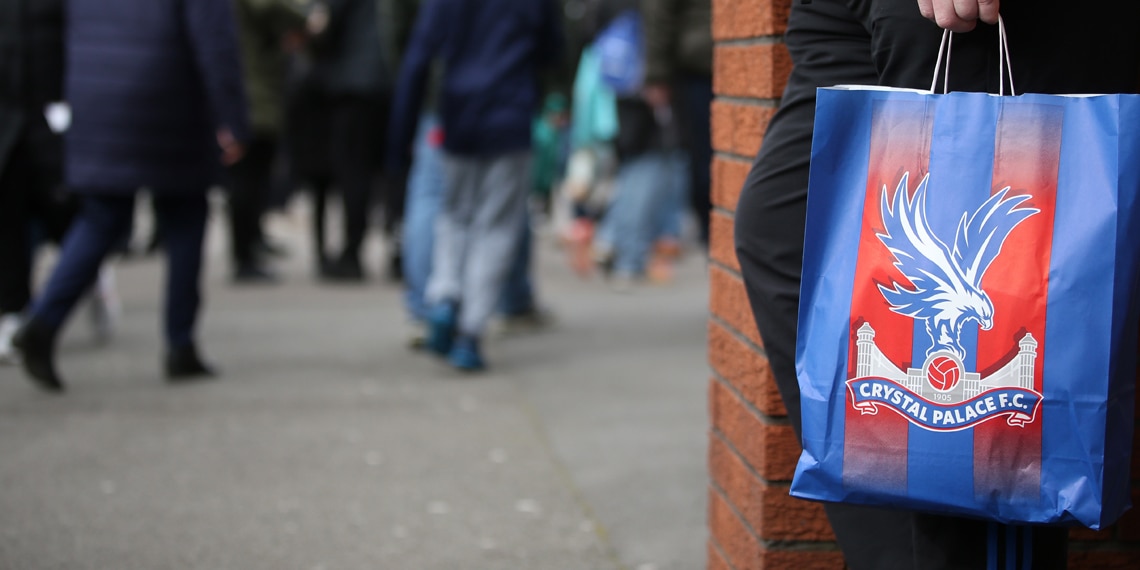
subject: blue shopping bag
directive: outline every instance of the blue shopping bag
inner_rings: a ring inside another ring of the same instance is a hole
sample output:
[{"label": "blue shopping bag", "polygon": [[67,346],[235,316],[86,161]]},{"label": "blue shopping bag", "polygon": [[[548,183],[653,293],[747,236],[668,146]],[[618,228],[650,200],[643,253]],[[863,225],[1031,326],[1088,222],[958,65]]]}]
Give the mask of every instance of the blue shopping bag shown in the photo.
[{"label": "blue shopping bag", "polygon": [[876,505],[984,518],[1009,523],[1077,523],[1096,529],[1112,523],[1129,507],[1129,474],[1136,372],[1140,231],[1140,95],[1002,97],[975,93],[934,94],[901,90],[836,88],[819,90],[812,155],[796,363],[802,396],[803,448],[790,493],[806,499]]}]

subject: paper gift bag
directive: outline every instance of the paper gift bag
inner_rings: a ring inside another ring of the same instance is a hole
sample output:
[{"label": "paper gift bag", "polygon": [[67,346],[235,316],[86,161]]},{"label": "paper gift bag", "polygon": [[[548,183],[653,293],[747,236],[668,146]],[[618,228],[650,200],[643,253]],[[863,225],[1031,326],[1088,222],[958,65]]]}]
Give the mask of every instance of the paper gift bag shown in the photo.
[{"label": "paper gift bag", "polygon": [[1112,523],[1127,507],[1137,345],[1137,255],[1140,248],[1140,102],[1138,96],[1001,96],[973,93],[934,94],[898,90],[836,88],[819,90],[811,168],[796,362],[802,396],[803,450],[790,492],[797,497],[981,517],[1004,522],[1077,523],[1096,528]]}]

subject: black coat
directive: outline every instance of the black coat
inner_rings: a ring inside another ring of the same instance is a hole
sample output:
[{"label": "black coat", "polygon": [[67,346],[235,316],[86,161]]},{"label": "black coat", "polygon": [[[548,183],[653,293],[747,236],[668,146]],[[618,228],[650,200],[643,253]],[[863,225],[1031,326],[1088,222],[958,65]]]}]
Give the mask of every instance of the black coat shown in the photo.
[{"label": "black coat", "polygon": [[60,137],[51,133],[44,117],[44,109],[47,104],[63,100],[62,82],[64,71],[63,36],[63,0],[0,0],[0,171],[4,170],[9,156],[17,141],[22,139],[29,144],[38,167],[44,172],[58,173],[62,167],[62,142]]},{"label": "black coat", "polygon": [[378,14],[378,0],[328,0],[330,18],[328,28],[313,41],[314,69],[315,76],[326,93],[333,95],[371,96],[391,90],[394,72],[389,66],[394,57],[386,52],[392,43],[381,37],[383,31]]},{"label": "black coat", "polygon": [[205,190],[220,173],[216,131],[228,127],[240,141],[249,138],[249,121],[235,20],[230,0],[68,0],[67,65],[66,96],[72,108],[73,122],[66,136],[66,179],[74,191],[127,192],[145,186],[159,192]]}]

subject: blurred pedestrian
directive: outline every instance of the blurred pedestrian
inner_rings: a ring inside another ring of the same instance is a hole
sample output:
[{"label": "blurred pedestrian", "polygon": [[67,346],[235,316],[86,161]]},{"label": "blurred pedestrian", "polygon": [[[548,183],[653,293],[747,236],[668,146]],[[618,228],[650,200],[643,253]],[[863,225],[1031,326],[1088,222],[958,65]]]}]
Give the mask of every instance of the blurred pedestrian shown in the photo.
[{"label": "blurred pedestrian", "polygon": [[[667,280],[671,274],[671,260],[679,251],[688,159],[680,149],[680,129],[670,106],[645,99],[646,58],[643,20],[636,0],[602,0],[596,4],[595,26],[597,30],[590,48],[583,55],[579,78],[596,84],[595,89],[609,90],[616,107],[617,129],[612,142],[618,162],[613,194],[594,236],[595,257],[604,272],[613,274],[615,287],[622,291],[646,277]],[[650,260],[656,249],[670,258],[651,275]]]},{"label": "blurred pedestrian", "polygon": [[[365,278],[361,252],[368,227],[373,194],[380,168],[387,116],[392,90],[392,60],[383,37],[386,25],[381,21],[378,0],[326,0],[320,4],[327,13],[327,25],[311,27],[312,81],[324,106],[327,119],[327,153],[330,183],[340,191],[343,203],[344,237],[342,250],[320,266],[322,278],[338,281],[359,282]],[[324,258],[326,254],[322,250],[317,257]]]},{"label": "blurred pedestrian", "polygon": [[[62,178],[62,139],[59,134],[65,124],[62,90],[64,67],[64,37],[63,0],[0,0],[0,362],[11,362],[16,356],[10,343],[31,297],[32,255],[32,226],[37,220],[45,231],[58,239],[65,230],[72,210],[63,191]],[[55,129],[48,121],[49,114],[55,115]]]},{"label": "blurred pedestrian", "polygon": [[[76,210],[76,200],[67,191],[62,178],[63,140],[61,134],[69,125],[69,109],[63,100],[64,48],[64,0],[1,0],[0,5],[0,75],[4,80],[0,85],[0,364],[18,362],[18,353],[11,344],[31,299],[35,256],[38,244],[48,242],[60,243]],[[112,267],[105,265],[90,296],[89,313],[97,341],[108,341],[113,335],[120,313]]]},{"label": "blurred pedestrian", "polygon": [[284,156],[287,166],[289,187],[309,191],[312,201],[312,218],[311,225],[314,256],[314,274],[319,278],[329,263],[326,242],[326,206],[332,187],[332,178],[329,151],[329,111],[324,93],[315,74],[310,46],[288,55],[288,68],[285,92]]},{"label": "blurred pedestrian", "polygon": [[566,168],[569,148],[569,116],[567,97],[561,93],[550,93],[545,97],[541,112],[534,120],[533,135],[535,154],[532,194],[536,202],[536,209],[545,216],[550,214],[552,205],[553,193]]},{"label": "blurred pedestrian", "polygon": [[211,376],[214,370],[200,359],[193,334],[200,304],[201,257],[208,210],[206,189],[220,177],[220,162],[232,165],[240,159],[250,130],[234,14],[230,0],[69,0],[67,7],[67,68],[65,88],[73,119],[66,136],[65,178],[70,189],[82,197],[82,207],[65,240],[57,265],[15,341],[31,379],[44,390],[59,391],[65,387],[54,363],[54,349],[59,331],[80,295],[96,281],[100,263],[130,227],[136,192],[144,186],[152,190],[168,261],[165,316],[166,375],[173,380]]},{"label": "blurred pedestrian", "polygon": [[678,121],[684,149],[689,159],[688,175],[689,200],[698,218],[701,242],[707,245],[711,210],[710,185],[710,172],[712,157],[710,116],[712,99],[712,69],[711,0],[641,0],[645,23],[646,69],[644,97],[653,108],[670,107]]},{"label": "blurred pedestrian", "polygon": [[431,308],[428,348],[447,356],[451,365],[464,370],[479,370],[485,366],[479,340],[495,308],[518,250],[526,217],[527,197],[531,184],[531,127],[540,103],[539,70],[556,62],[562,49],[560,9],[553,0],[428,0],[421,6],[403,63],[391,120],[388,148],[392,170],[406,171],[420,113],[420,106],[432,61],[438,57],[444,69],[438,103],[443,132],[445,190],[442,211],[437,220],[431,274],[426,295]]},{"label": "blurred pedestrian", "polygon": [[240,284],[271,283],[278,279],[265,265],[264,234],[261,222],[273,185],[273,170],[282,129],[286,63],[286,49],[300,48],[309,11],[310,0],[239,0],[236,5],[245,75],[245,83],[249,96],[252,134],[243,158],[229,168],[229,214],[234,282]]},{"label": "blurred pedestrian", "polygon": [[[438,60],[433,63],[421,108],[421,117],[416,132],[406,186],[406,210],[403,218],[401,242],[405,306],[410,324],[409,346],[420,349],[426,345],[430,309],[425,297],[432,266],[435,224],[441,210],[446,187],[443,171],[444,141],[446,136],[440,123],[437,108],[442,79],[442,66]],[[537,304],[531,262],[532,244],[530,224],[520,226],[520,243],[503,289],[498,308],[504,333],[542,328],[552,321],[551,315]],[[536,119],[535,140],[539,139],[540,126],[547,121]],[[414,23],[414,2],[410,0],[395,0],[412,5],[411,19]],[[549,170],[558,170],[553,164]]]}]

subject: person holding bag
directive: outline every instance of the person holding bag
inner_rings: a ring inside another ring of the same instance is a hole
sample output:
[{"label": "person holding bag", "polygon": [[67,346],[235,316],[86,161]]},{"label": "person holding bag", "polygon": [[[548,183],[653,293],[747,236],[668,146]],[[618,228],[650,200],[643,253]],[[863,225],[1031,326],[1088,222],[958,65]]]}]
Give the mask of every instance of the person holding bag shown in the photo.
[{"label": "person holding bag", "polygon": [[[799,293],[804,251],[806,198],[817,88],[843,84],[864,84],[927,89],[938,55],[939,27],[975,31],[953,37],[953,69],[947,90],[998,93],[1002,80],[998,72],[998,28],[987,24],[996,20],[997,2],[882,0],[816,0],[793,5],[786,40],[795,65],[779,110],[769,126],[762,149],[745,184],[737,212],[736,237],[737,251],[752,307],[782,395],[797,433],[802,433],[800,394],[795,365]],[[973,519],[827,502],[825,508],[850,568],[1064,568],[1066,564],[1066,528],[1001,526]],[[1095,12],[1076,12],[1060,1],[1009,1],[1000,3],[1013,53],[1012,72],[1020,92],[1049,93],[1133,93],[1140,68],[1140,41],[1132,30],[1140,10],[1133,2],[1115,1]],[[913,190],[921,178],[916,172],[908,187]],[[936,19],[938,26],[927,21],[923,15]],[[803,421],[820,421],[805,415]]]}]

